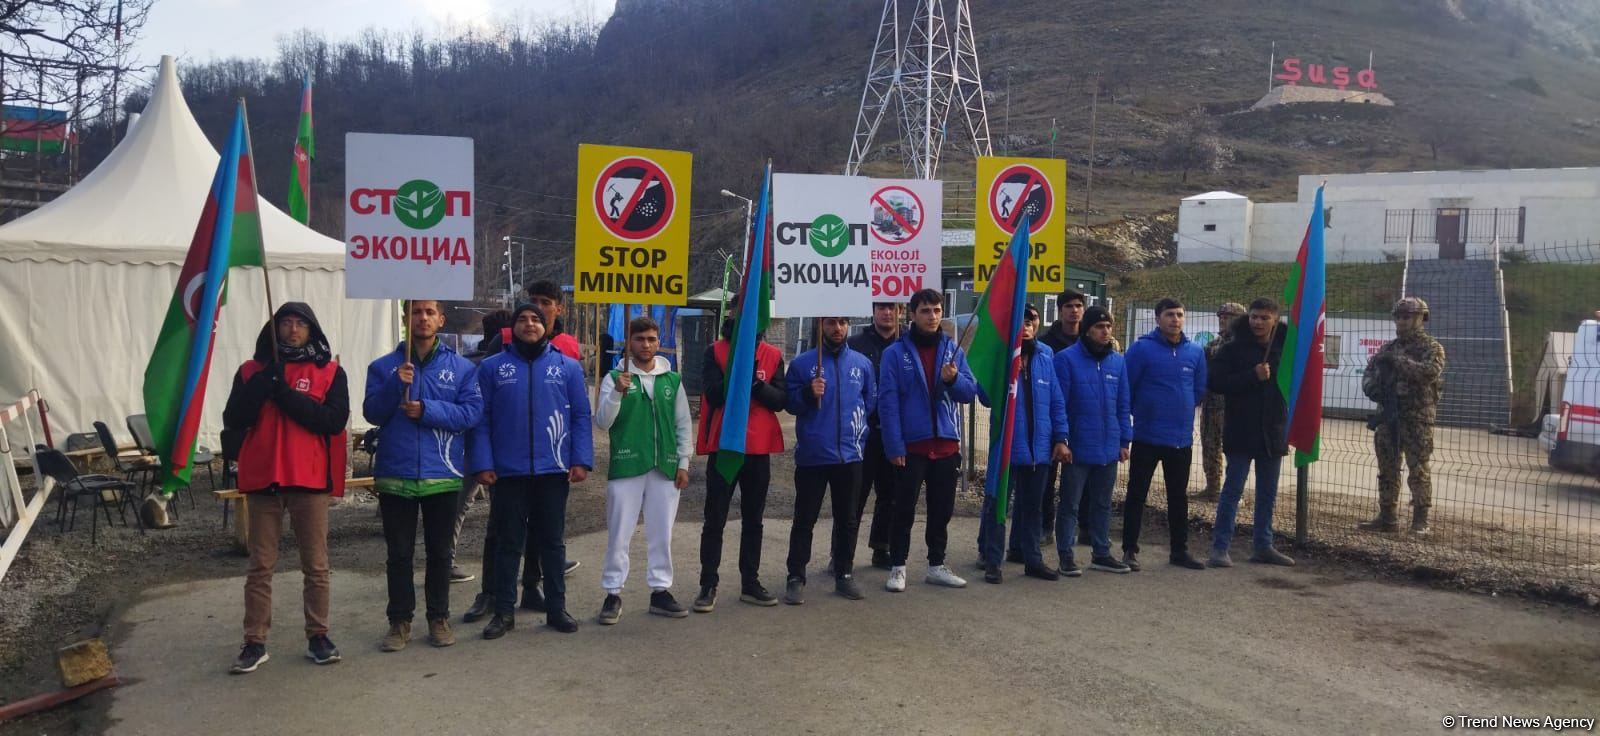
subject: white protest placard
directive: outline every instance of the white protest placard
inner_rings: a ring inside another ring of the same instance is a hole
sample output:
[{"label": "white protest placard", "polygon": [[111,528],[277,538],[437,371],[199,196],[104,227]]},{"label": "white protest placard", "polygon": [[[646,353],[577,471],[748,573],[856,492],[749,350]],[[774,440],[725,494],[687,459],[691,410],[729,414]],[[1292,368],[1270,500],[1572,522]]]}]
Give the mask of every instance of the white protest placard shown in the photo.
[{"label": "white protest placard", "polygon": [[871,250],[867,221],[870,212],[864,205],[870,193],[870,180],[860,177],[774,173],[773,178],[773,240],[774,317],[870,316],[871,296],[869,273]]},{"label": "white protest placard", "polygon": [[350,298],[386,298],[469,300],[474,297],[473,139],[457,137],[348,133],[346,137],[346,194],[345,198],[346,296]]},{"label": "white protest placard", "polygon": [[941,289],[942,239],[942,182],[934,180],[869,179],[870,237],[872,246],[870,276],[873,302],[906,302],[911,295],[924,288]]}]

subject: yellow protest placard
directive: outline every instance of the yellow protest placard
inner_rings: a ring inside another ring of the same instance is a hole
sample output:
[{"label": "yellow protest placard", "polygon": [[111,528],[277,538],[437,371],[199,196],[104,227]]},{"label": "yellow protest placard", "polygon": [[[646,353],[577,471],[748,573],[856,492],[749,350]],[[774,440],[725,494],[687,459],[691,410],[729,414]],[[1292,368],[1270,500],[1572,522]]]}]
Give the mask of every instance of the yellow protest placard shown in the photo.
[{"label": "yellow protest placard", "polygon": [[692,157],[688,152],[582,144],[579,153],[575,255],[574,298],[576,302],[682,305],[686,302]]},{"label": "yellow protest placard", "polygon": [[1028,291],[1038,293],[1054,293],[1064,288],[1066,264],[1066,161],[1057,159],[979,157],[977,161],[976,214],[974,260],[974,288],[980,292],[985,289],[991,274],[1008,246],[1024,215],[1028,216],[1031,246]]}]

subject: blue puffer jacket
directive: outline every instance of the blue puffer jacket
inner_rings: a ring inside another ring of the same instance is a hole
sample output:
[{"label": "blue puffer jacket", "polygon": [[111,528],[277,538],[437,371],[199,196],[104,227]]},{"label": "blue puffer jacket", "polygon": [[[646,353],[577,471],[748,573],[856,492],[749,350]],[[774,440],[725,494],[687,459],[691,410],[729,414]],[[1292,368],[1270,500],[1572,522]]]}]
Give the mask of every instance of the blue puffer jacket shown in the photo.
[{"label": "blue puffer jacket", "polygon": [[1119,450],[1128,446],[1132,440],[1131,403],[1124,356],[1114,351],[1098,362],[1087,350],[1087,341],[1082,341],[1054,356],[1054,366],[1058,382],[1064,395],[1069,426],[1069,446],[1075,463],[1103,465],[1119,461]]},{"label": "blue puffer jacket", "polygon": [[963,351],[942,331],[934,354],[936,370],[954,360],[959,374],[953,384],[946,386],[936,372],[931,382],[933,394],[929,395],[929,381],[925,374],[913,337],[913,329],[899,340],[886,348],[880,361],[878,384],[878,411],[886,458],[905,457],[907,443],[936,438],[960,440],[956,403],[971,403],[976,396],[977,387]]},{"label": "blue puffer jacket", "polygon": [[[1065,442],[1068,436],[1068,422],[1065,407],[1065,399],[1055,375],[1053,361],[1054,353],[1044,343],[1037,343],[1037,348],[1028,366],[1031,390],[1024,388],[1019,377],[1018,401],[1026,401],[1031,394],[1031,412],[1028,404],[1018,403],[1015,413],[1011,465],[1038,465],[1051,463],[1051,450],[1056,443]],[[980,385],[978,398],[986,406],[993,406]]]},{"label": "blue puffer jacket", "polygon": [[1196,414],[1195,409],[1204,401],[1207,384],[1207,363],[1203,348],[1182,335],[1178,344],[1173,346],[1157,329],[1138,338],[1126,353],[1125,359],[1132,402],[1134,441],[1169,448],[1192,447]]},{"label": "blue puffer jacket", "polygon": [[797,355],[786,371],[787,411],[796,416],[795,465],[801,467],[861,462],[869,425],[868,417],[878,398],[870,358],[844,345],[836,354],[825,351],[821,359],[823,376],[826,386],[820,405],[811,390],[811,382],[815,377],[819,351],[813,350]]},{"label": "blue puffer jacket", "polygon": [[489,470],[510,477],[564,473],[573,467],[593,468],[591,412],[580,364],[548,347],[538,359],[529,362],[514,347],[486,359],[479,365],[477,377],[484,401],[483,418],[468,437],[468,472],[473,474]]},{"label": "blue puffer jacket", "polygon": [[417,367],[411,398],[422,401],[423,413],[418,420],[409,419],[400,409],[403,386],[396,371],[405,361],[405,345],[371,363],[367,372],[363,417],[378,428],[378,451],[374,461],[373,476],[418,480],[464,477],[465,453],[463,434],[478,424],[482,414],[483,400],[476,378],[476,366],[440,342],[427,362]]}]

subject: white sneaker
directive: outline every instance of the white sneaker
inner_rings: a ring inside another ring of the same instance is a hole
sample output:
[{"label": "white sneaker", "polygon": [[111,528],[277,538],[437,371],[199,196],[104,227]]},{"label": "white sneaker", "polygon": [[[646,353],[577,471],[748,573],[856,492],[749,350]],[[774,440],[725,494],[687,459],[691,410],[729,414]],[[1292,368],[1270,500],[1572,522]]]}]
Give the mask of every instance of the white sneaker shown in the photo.
[{"label": "white sneaker", "polygon": [[925,583],[933,585],[955,588],[964,588],[967,584],[966,580],[956,575],[945,564],[929,568],[925,579]]},{"label": "white sneaker", "polygon": [[890,592],[904,592],[906,589],[906,570],[905,566],[895,566],[891,568],[888,579],[885,585],[885,589]]}]

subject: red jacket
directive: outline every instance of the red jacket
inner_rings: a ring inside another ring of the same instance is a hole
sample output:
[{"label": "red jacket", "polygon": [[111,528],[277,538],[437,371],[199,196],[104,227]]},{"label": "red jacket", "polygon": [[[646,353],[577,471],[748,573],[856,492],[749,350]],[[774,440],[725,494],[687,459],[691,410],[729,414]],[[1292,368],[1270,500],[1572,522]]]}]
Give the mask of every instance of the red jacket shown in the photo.
[{"label": "red jacket", "polygon": [[[348,416],[348,391],[342,370],[334,360],[320,366],[312,361],[283,363],[283,393],[295,392],[298,396],[263,397],[253,421],[249,423],[238,458],[238,488],[244,492],[257,492],[275,487],[307,489],[316,492],[330,492],[334,497],[343,496],[347,441],[343,426]],[[306,398],[331,415],[341,410],[346,418],[337,420],[338,432],[328,435],[336,417],[326,417],[327,426],[308,427],[296,418],[307,406]],[[255,375],[267,368],[263,363],[250,359],[239,370],[234,389],[241,403],[250,403],[243,389]],[[239,412],[234,396],[230,396],[229,409]]]},{"label": "red jacket", "polygon": [[565,356],[581,363],[582,357],[580,344],[577,339],[569,334],[563,332],[557,334],[551,338],[550,345]]},{"label": "red jacket", "polygon": [[[783,452],[785,448],[781,427],[774,409],[753,397],[750,403],[746,434],[746,455],[768,455]],[[701,424],[696,443],[696,454],[709,455],[717,452],[723,416],[722,395],[712,397],[712,393],[724,387],[725,383],[721,380],[709,383],[701,398]],[[757,343],[755,362],[755,378],[769,384],[782,382],[782,354],[776,347],[762,341]],[[714,343],[710,352],[719,375],[726,376],[730,343],[724,339]],[[788,397],[781,385],[775,388],[779,408]]]}]

